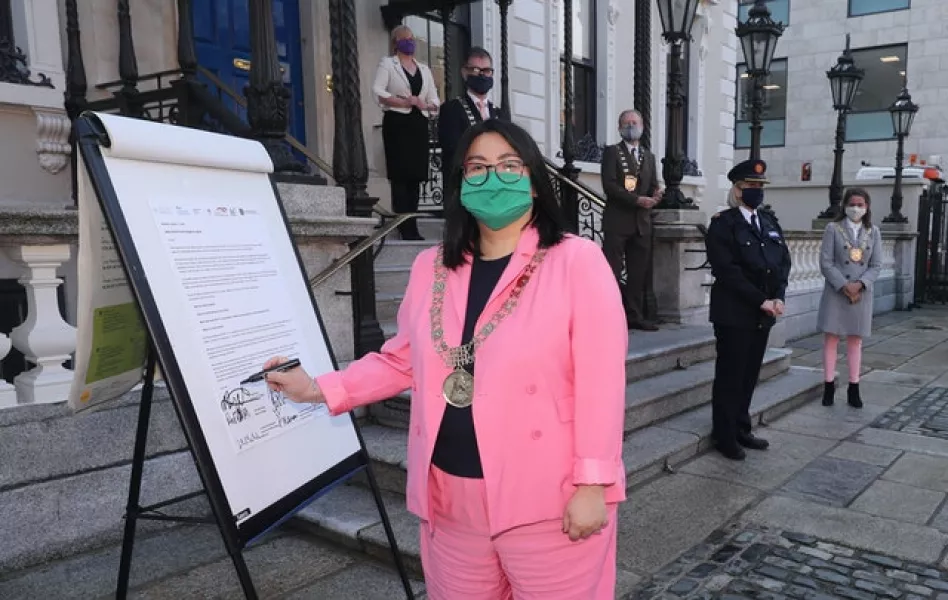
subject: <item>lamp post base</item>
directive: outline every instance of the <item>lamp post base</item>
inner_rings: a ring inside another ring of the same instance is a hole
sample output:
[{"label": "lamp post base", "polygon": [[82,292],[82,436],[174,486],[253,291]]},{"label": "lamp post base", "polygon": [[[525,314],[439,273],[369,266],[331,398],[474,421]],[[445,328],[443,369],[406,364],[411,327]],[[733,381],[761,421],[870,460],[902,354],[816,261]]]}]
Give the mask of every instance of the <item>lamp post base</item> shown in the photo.
[{"label": "lamp post base", "polygon": [[677,185],[666,188],[660,203],[654,208],[664,210],[698,210],[697,206],[692,198],[687,198]]}]

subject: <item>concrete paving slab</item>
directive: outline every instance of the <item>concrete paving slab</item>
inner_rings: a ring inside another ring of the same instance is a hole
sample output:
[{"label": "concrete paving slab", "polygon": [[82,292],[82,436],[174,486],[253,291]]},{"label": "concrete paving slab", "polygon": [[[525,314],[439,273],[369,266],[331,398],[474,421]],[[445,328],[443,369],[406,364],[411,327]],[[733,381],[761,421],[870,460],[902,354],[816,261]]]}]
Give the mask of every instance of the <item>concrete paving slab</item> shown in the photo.
[{"label": "concrete paving slab", "polygon": [[853,501],[850,508],[878,516],[924,525],[929,521],[946,497],[945,493],[882,480],[877,480],[869,488]]},{"label": "concrete paving slab", "polygon": [[[358,564],[318,580],[315,584],[307,586],[285,596],[283,600],[313,600],[317,599],[336,600],[389,600],[403,598],[405,594],[400,580],[394,571],[370,564]],[[420,581],[413,581],[413,591],[417,597],[424,593],[424,584]]]},{"label": "concrete paving slab", "polygon": [[732,482],[763,490],[775,489],[794,474],[833,446],[833,441],[775,430],[757,432],[762,436],[767,438],[771,444],[770,450],[763,452],[751,452],[748,460],[737,462],[726,459],[716,452],[708,453],[681,467],[680,472]]},{"label": "concrete paving slab", "polygon": [[897,337],[886,341],[886,343],[873,346],[871,352],[881,354],[903,357],[915,357],[933,348],[937,343],[925,340],[919,340]]},{"label": "concrete paving slab", "polygon": [[861,420],[852,421],[841,419],[834,419],[812,415],[802,411],[798,411],[787,415],[771,423],[770,426],[775,429],[834,440],[841,440],[847,438],[866,426],[866,423]]},{"label": "concrete paving slab", "polygon": [[874,369],[881,369],[888,370],[901,365],[907,362],[909,357],[881,353],[875,351],[876,346],[863,352],[862,365]]},{"label": "concrete paving slab", "polygon": [[846,506],[882,473],[883,468],[863,463],[835,458],[822,457],[813,461],[783,485],[780,489],[781,494],[816,502],[837,506]]},{"label": "concrete paving slab", "polygon": [[948,457],[948,440],[941,439],[882,429],[868,427],[858,432],[852,441],[870,445],[897,449],[918,454],[924,454]]},{"label": "concrete paving slab", "polygon": [[[942,505],[930,522],[929,525],[944,532],[948,532],[948,503]],[[0,591],[2,591],[1,587]]]},{"label": "concrete paving slab", "polygon": [[904,559],[935,565],[941,558],[942,553],[948,544],[948,535],[932,528],[871,515],[852,510],[834,507],[783,496],[771,496],[744,514],[741,519],[749,522],[812,536],[842,544]]},{"label": "concrete paving slab", "polygon": [[947,370],[944,365],[926,366],[921,366],[908,363],[907,363],[895,368],[895,372],[915,374],[923,376],[931,376],[936,378],[945,374]]},{"label": "concrete paving slab", "polygon": [[906,453],[891,466],[883,475],[884,479],[917,487],[942,492],[948,492],[948,458],[935,456]]},{"label": "concrete paving slab", "polygon": [[[13,600],[50,599],[104,598],[114,594],[120,559],[120,545],[114,545],[64,560],[50,562],[42,566],[19,574],[12,579],[0,581],[0,598]],[[215,561],[227,556],[220,533],[215,526],[184,526],[151,535],[143,535],[136,538],[130,576],[130,587],[135,588],[169,576],[177,572]]]},{"label": "concrete paving slab", "polygon": [[826,455],[830,457],[854,461],[884,467],[891,465],[903,453],[899,450],[871,446],[849,442],[843,442]]},{"label": "concrete paving slab", "polygon": [[700,439],[697,435],[672,430],[656,426],[652,426],[633,432],[627,436],[623,445],[623,460],[627,474],[627,486],[632,487],[660,473],[667,462],[673,466],[695,455],[698,451]]},{"label": "concrete paving slab", "polygon": [[698,543],[759,496],[757,490],[727,482],[684,474],[679,474],[656,480],[631,493],[627,502],[619,506],[619,567],[641,574],[648,574],[658,569]]},{"label": "concrete paving slab", "polygon": [[861,383],[867,383],[884,384],[911,387],[922,387],[938,377],[934,375],[927,375],[905,372],[882,370],[874,370],[861,377]]},{"label": "concrete paving slab", "polygon": [[[337,551],[330,551],[327,546],[299,536],[288,535],[261,546],[246,551],[244,555],[256,588],[261,597],[272,598],[295,590],[319,578],[345,568],[353,563],[352,558]],[[227,557],[175,575],[130,593],[129,597],[141,600],[195,599],[208,600],[227,600],[243,597],[231,559]]]}]

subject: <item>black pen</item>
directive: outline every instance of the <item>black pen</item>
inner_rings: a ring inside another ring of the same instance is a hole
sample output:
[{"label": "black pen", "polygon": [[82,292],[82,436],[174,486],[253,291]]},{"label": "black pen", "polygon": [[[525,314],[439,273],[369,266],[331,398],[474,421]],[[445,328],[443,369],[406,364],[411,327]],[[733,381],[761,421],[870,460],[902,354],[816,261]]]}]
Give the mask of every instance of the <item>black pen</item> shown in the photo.
[{"label": "black pen", "polygon": [[240,382],[240,385],[251,383],[263,380],[266,374],[272,372],[281,372],[291,370],[300,366],[300,362],[299,359],[292,359],[288,361],[258,372],[253,374]]}]

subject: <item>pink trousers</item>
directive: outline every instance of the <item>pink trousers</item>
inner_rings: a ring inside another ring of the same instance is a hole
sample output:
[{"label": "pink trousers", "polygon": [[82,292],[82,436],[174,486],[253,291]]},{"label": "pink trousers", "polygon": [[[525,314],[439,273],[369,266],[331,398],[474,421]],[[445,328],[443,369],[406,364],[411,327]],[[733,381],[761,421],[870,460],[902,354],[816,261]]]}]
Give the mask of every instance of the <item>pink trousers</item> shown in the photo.
[{"label": "pink trousers", "polygon": [[[862,338],[857,336],[847,336],[847,359],[850,383],[858,383],[860,379],[862,352]],[[824,381],[831,382],[835,382],[839,336],[832,334],[825,334],[824,341]]]},{"label": "pink trousers", "polygon": [[432,466],[429,477],[429,491],[434,523],[421,522],[421,555],[428,599],[433,600],[609,600],[615,599],[617,526],[615,505],[609,505],[608,526],[600,533],[572,543],[562,531],[562,519],[517,527],[493,537],[489,535],[484,480],[454,477]]}]

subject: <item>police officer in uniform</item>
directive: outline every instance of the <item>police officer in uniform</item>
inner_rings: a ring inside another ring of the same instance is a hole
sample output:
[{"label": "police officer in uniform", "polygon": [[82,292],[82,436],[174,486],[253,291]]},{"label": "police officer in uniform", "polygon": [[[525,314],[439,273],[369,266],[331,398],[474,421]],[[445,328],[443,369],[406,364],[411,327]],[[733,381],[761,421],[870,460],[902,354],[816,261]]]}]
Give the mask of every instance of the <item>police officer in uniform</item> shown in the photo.
[{"label": "police officer in uniform", "polygon": [[713,437],[717,450],[729,459],[742,460],[746,457],[745,448],[764,450],[770,445],[767,441],[752,435],[749,409],[765,352],[771,327],[783,312],[785,293],[791,266],[791,259],[782,230],[773,214],[759,209],[763,201],[763,187],[767,182],[765,161],[752,159],[739,163],[728,173],[738,205],[722,212],[711,220],[706,237],[706,251],[714,279],[710,300],[710,319],[714,327],[717,354],[712,396],[713,420]]}]

